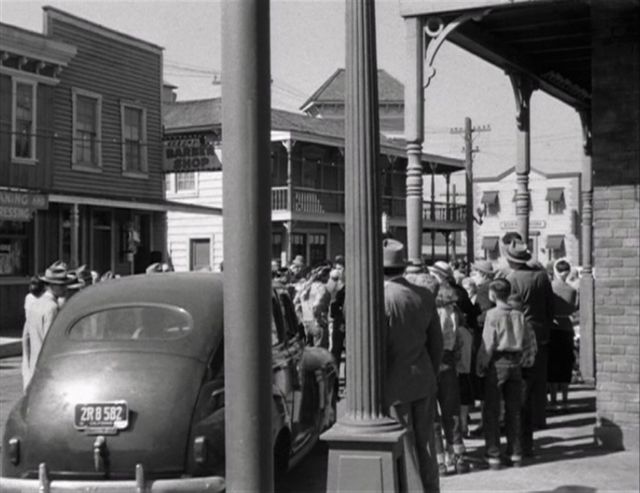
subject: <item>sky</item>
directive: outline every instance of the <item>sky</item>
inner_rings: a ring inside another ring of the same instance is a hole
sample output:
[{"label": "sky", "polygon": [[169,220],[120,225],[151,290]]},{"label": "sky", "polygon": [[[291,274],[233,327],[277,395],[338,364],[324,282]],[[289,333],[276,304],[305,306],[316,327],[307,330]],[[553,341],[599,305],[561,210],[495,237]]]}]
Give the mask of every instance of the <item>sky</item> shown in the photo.
[{"label": "sky", "polygon": [[[0,21],[42,33],[42,6],[50,5],[75,15],[161,46],[164,50],[164,80],[176,85],[179,100],[210,98],[220,96],[220,86],[212,83],[221,66],[221,0],[139,0],[131,1],[97,0],[68,1],[0,0]],[[460,158],[464,157],[462,136],[450,134],[451,127],[462,127],[466,116],[470,117],[474,125],[490,125],[491,131],[476,134],[474,144],[479,150],[474,156],[474,176],[493,176],[516,164],[515,102],[508,77],[500,70],[446,42],[435,57],[436,74],[425,92],[425,151]],[[271,46],[272,102],[274,107],[294,111],[337,69],[345,65],[345,0],[271,0]],[[573,109],[537,90],[531,100],[531,128],[532,166],[545,172],[580,171],[582,151],[579,117]],[[399,15],[399,0],[375,0],[378,66],[403,82],[406,63],[403,20]]]}]

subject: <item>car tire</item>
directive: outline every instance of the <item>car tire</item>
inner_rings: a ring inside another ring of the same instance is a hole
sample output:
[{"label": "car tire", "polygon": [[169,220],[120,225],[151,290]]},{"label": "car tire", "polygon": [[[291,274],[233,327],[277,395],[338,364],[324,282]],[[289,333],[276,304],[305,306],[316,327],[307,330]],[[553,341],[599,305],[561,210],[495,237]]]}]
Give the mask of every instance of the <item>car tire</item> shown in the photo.
[{"label": "car tire", "polygon": [[275,481],[282,480],[287,472],[288,470],[289,462],[291,451],[290,444],[291,442],[288,430],[282,430],[277,437],[274,446],[274,477]]}]

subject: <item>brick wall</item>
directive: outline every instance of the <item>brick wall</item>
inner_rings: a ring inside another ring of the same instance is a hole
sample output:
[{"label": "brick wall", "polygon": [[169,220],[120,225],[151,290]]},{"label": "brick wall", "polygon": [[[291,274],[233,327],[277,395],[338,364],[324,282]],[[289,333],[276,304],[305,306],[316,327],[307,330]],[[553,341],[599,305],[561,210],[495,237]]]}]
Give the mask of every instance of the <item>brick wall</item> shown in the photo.
[{"label": "brick wall", "polygon": [[609,2],[595,2],[592,9],[593,37],[592,79],[593,85],[592,122],[593,129],[594,211],[595,319],[595,343],[598,426],[595,433],[606,444],[638,448],[639,401],[640,251],[640,44],[640,16],[637,3],[617,0]]}]

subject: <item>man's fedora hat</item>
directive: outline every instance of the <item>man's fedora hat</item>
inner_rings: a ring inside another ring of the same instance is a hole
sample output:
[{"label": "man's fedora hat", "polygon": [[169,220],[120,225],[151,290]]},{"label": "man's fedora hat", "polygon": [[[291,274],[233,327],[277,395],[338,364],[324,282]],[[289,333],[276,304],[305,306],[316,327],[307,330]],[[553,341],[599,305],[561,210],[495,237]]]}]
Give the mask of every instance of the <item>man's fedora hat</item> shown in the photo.
[{"label": "man's fedora hat", "polygon": [[428,267],[429,272],[435,275],[438,275],[446,279],[454,280],[453,271],[451,267],[447,262],[441,261],[436,261],[433,265]]},{"label": "man's fedora hat", "polygon": [[72,280],[68,287],[70,289],[81,289],[89,285],[93,284],[93,280],[92,276],[91,271],[86,268],[86,265],[83,265],[76,270],[69,273]]},{"label": "man's fedora hat", "polygon": [[383,239],[383,268],[404,268],[406,265],[406,261],[404,257],[404,245],[400,242],[391,238]]},{"label": "man's fedora hat", "polygon": [[487,260],[478,260],[472,264],[472,269],[485,274],[492,277],[495,273],[493,266],[491,262]]},{"label": "man's fedora hat", "polygon": [[67,265],[65,262],[58,260],[46,269],[44,275],[39,278],[47,284],[58,285],[67,285],[74,281],[74,277],[68,273]]},{"label": "man's fedora hat", "polygon": [[509,244],[505,250],[505,258],[509,261],[515,263],[522,264],[526,264],[531,258],[531,254],[527,247],[526,243],[519,241],[515,240]]},{"label": "man's fedora hat", "polygon": [[294,265],[302,267],[306,264],[304,262],[304,258],[302,255],[298,255],[293,259],[292,264],[293,265]]}]

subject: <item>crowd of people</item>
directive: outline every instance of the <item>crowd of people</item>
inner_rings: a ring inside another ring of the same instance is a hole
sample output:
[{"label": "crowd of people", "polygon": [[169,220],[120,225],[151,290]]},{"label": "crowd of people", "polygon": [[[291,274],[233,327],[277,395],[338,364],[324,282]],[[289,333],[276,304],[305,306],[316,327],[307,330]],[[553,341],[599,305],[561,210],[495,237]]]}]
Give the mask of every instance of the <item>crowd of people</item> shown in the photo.
[{"label": "crowd of people", "polygon": [[[491,469],[520,465],[535,454],[534,431],[545,428],[547,411],[558,404],[556,394],[561,393],[562,406],[566,406],[568,387],[575,369],[574,320],[578,306],[578,278],[569,262],[563,258],[545,266],[535,260],[518,233],[507,233],[500,242],[501,258],[496,262],[479,259],[469,265],[437,261],[430,265],[409,265],[403,260],[404,246],[392,238],[384,240],[383,251],[385,286],[386,338],[386,360],[385,403],[390,415],[408,428],[406,448],[412,467],[408,468],[409,484],[420,484],[425,491],[438,491],[439,477],[446,474],[464,473],[470,470],[465,440],[469,438],[484,438],[484,463]],[[289,287],[300,321],[304,325],[308,344],[329,348],[339,365],[343,357],[345,334],[345,264],[342,256],[313,268],[306,267],[300,255],[287,268],[272,262],[273,278]],[[480,419],[475,428],[470,427],[469,412],[476,406],[480,408]],[[502,431],[506,436],[506,443],[501,446]]]}]

